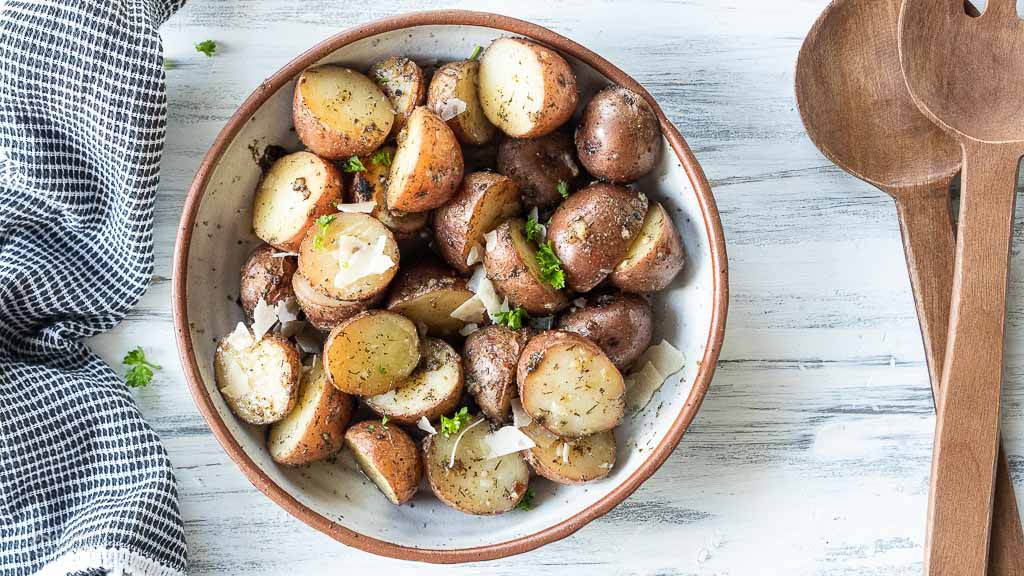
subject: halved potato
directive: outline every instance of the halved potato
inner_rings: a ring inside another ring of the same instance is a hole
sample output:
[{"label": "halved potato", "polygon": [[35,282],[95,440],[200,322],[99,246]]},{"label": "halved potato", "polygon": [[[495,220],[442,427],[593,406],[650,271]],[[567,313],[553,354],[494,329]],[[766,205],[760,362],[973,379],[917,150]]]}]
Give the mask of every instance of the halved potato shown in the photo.
[{"label": "halved potato", "polygon": [[239,298],[247,317],[251,320],[256,306],[261,299],[271,306],[293,297],[292,278],[296,268],[295,259],[288,257],[273,257],[278,250],[267,244],[263,244],[255,249],[242,267],[240,283]]},{"label": "halved potato", "polygon": [[559,311],[568,305],[568,300],[564,292],[555,289],[542,279],[539,266],[536,259],[536,248],[526,239],[523,229],[525,223],[517,218],[506,221],[495,230],[496,240],[491,247],[486,249],[484,262],[487,276],[494,284],[497,290],[507,297],[513,306],[521,306],[532,315],[545,316]]},{"label": "halved potato", "polygon": [[305,314],[308,322],[317,330],[328,331],[337,325],[359,313],[374,307],[384,298],[384,292],[365,300],[347,301],[330,298],[314,290],[308,280],[301,273],[295,273],[292,277],[291,286],[298,304]]},{"label": "halved potato", "polygon": [[422,475],[423,466],[418,448],[409,435],[396,425],[384,425],[380,421],[370,420],[355,424],[347,430],[344,437],[345,441],[363,472],[393,504],[399,505],[411,499],[418,489]]},{"label": "halved potato", "polygon": [[575,292],[587,292],[605,279],[625,256],[633,240],[640,231],[648,205],[647,198],[643,194],[624,187],[605,183],[594,183],[570,196],[556,210],[547,231],[547,236],[562,263],[565,273],[567,286]]},{"label": "halved potato", "polygon": [[461,149],[457,140],[449,127],[435,114],[424,107],[417,107],[410,116],[406,126],[398,136],[398,148],[392,163],[387,190],[387,205],[389,209],[407,212],[421,212],[441,206],[450,199],[462,179],[464,167]]},{"label": "halved potato", "polygon": [[387,309],[405,316],[414,322],[426,325],[429,334],[439,336],[449,336],[455,334],[465,326],[465,322],[451,316],[451,313],[474,295],[467,287],[466,280],[447,267],[433,261],[422,261],[403,268],[394,281],[392,290],[386,306]]},{"label": "halved potato", "polygon": [[616,454],[616,446],[614,434],[610,430],[575,439],[564,439],[555,435],[535,421],[520,430],[534,441],[535,447],[525,451],[527,460],[537,474],[555,482],[563,484],[580,484],[606,477],[614,466]]},{"label": "halved potato", "polygon": [[462,61],[447,63],[436,70],[430,84],[427,99],[427,107],[443,119],[454,113],[446,122],[461,143],[471,146],[481,146],[494,138],[498,130],[485,116],[478,96],[479,74],[479,62],[475,60]]},{"label": "halved potato", "polygon": [[257,425],[269,424],[284,418],[292,409],[295,403],[302,369],[300,355],[294,346],[286,339],[276,334],[266,334],[257,342],[247,327],[240,323],[234,332],[222,339],[216,349],[214,363],[216,384],[229,408],[244,421]]},{"label": "halved potato", "polygon": [[380,149],[376,152],[361,159],[366,170],[354,173],[350,184],[346,191],[346,201],[351,202],[375,202],[375,207],[371,213],[400,238],[412,238],[427,225],[429,213],[406,213],[389,210],[386,203],[386,193],[391,163],[396,149],[389,146]]},{"label": "halved potato", "polygon": [[624,291],[639,293],[655,292],[666,288],[672,281],[685,264],[685,252],[679,233],[667,212],[661,204],[653,203],[648,210],[639,233],[629,248],[623,260],[616,266],[611,275],[611,282]]},{"label": "halved potato", "polygon": [[302,465],[321,460],[337,452],[343,446],[344,434],[354,410],[354,401],[352,397],[338,390],[328,382],[322,364],[315,362],[311,368],[304,369],[299,387],[297,403],[286,417],[271,426],[268,438],[268,449],[273,459],[278,463],[294,466]]},{"label": "halved potato", "polygon": [[253,227],[255,235],[281,251],[295,252],[308,229],[318,217],[334,211],[333,204],[341,197],[342,183],[340,172],[333,164],[314,154],[303,151],[287,155],[277,160],[262,177],[256,189],[253,208]]},{"label": "halved potato", "polygon": [[336,65],[323,65],[307,69],[298,77],[293,100],[293,121],[298,137],[312,151],[322,156],[333,159],[346,159],[352,156],[362,156],[376,149],[384,142],[391,130],[395,116],[391,103],[378,85],[362,73]]},{"label": "halved potato", "polygon": [[427,338],[423,340],[422,352],[423,356],[417,369],[395,389],[383,394],[364,398],[365,404],[376,413],[396,422],[406,424],[415,424],[423,417],[436,422],[441,415],[450,413],[456,408],[462,397],[464,387],[463,380],[463,369],[459,355],[451,346],[442,340],[434,338]]},{"label": "halved potato", "polygon": [[517,367],[517,378],[520,396],[524,409],[534,420],[557,436],[569,438],[576,438],[612,429],[622,421],[625,407],[625,389],[622,375],[597,345],[577,334],[563,331],[545,331],[532,338],[524,349]]},{"label": "halved potato", "polygon": [[468,336],[465,342],[463,352],[463,363],[467,388],[476,401],[482,412],[489,418],[498,423],[509,422],[511,415],[511,401],[516,393],[516,368],[522,350],[526,344],[529,334],[527,330],[515,331],[500,325],[491,325],[480,329]]},{"label": "halved potato", "polygon": [[398,314],[381,310],[369,310],[349,319],[332,329],[323,348],[323,363],[330,380],[339,390],[351,394],[366,396],[381,394],[397,387],[413,372],[420,359],[419,338],[416,327],[410,320]]},{"label": "halved potato", "polygon": [[525,495],[529,480],[529,469],[523,456],[518,452],[488,460],[488,448],[485,439],[491,431],[486,419],[477,415],[458,432],[446,438],[443,433],[432,435],[423,440],[426,476],[435,495],[444,503],[457,510],[470,514],[485,515],[500,514],[513,509]]},{"label": "halved potato", "polygon": [[404,126],[408,117],[416,106],[422,105],[425,99],[426,89],[426,82],[421,68],[413,61],[405,57],[393,56],[373,65],[369,72],[369,76],[377,81],[391,103],[395,112],[394,123],[391,129],[391,134],[397,134]]},{"label": "halved potato", "polygon": [[521,208],[519,191],[515,183],[507,177],[491,172],[472,172],[465,177],[457,192],[448,203],[434,211],[434,229],[440,252],[447,262],[461,272],[467,272],[470,268],[468,257],[474,245],[484,246],[483,237],[504,220],[520,212]]},{"label": "halved potato", "polygon": [[315,225],[309,229],[299,249],[298,270],[316,291],[333,299],[351,301],[366,300],[383,293],[398,270],[400,257],[394,234],[377,219],[363,213],[338,213],[327,217],[331,219],[325,226]]},{"label": "halved potato", "polygon": [[641,297],[623,293],[602,294],[588,298],[582,307],[572,309],[561,317],[558,322],[558,328],[579,334],[589,339],[599,346],[620,371],[626,370],[650,345],[653,332],[653,314],[650,304]]},{"label": "halved potato", "polygon": [[521,38],[498,38],[486,49],[480,61],[479,82],[479,97],[486,117],[506,134],[519,138],[540,136],[552,132],[567,121],[575,110],[579,96],[575,76],[570,66],[564,58],[552,49]]}]

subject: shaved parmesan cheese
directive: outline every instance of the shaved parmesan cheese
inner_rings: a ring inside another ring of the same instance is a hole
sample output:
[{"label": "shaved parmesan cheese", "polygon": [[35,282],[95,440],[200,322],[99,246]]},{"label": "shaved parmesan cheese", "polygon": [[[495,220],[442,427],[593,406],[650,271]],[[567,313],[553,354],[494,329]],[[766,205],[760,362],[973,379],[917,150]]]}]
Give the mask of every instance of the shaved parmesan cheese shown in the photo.
[{"label": "shaved parmesan cheese", "polygon": [[471,248],[467,256],[466,266],[472,266],[479,263],[483,261],[483,249],[479,243],[474,243]]},{"label": "shaved parmesan cheese", "polygon": [[288,338],[294,337],[304,329],[306,325],[306,321],[297,320],[292,321],[283,322],[280,329],[280,333],[283,337]]},{"label": "shaved parmesan cheese", "polygon": [[306,353],[315,354],[319,353],[321,351],[322,345],[319,335],[312,330],[308,329],[305,329],[295,335],[296,342],[301,350]]},{"label": "shaved parmesan cheese", "polygon": [[582,308],[586,306],[587,302],[585,298],[583,297],[578,297],[572,301],[573,306],[577,307],[578,308]]},{"label": "shaved parmesan cheese", "polygon": [[533,206],[528,215],[528,219],[531,219],[539,221],[539,211],[537,206]]},{"label": "shaved parmesan cheese", "polygon": [[685,364],[685,358],[681,352],[672,345],[663,339],[659,344],[649,347],[637,360],[634,365],[637,366],[643,366],[645,362],[651,362],[658,372],[665,377],[669,376],[681,370]]},{"label": "shaved parmesan cheese", "polygon": [[530,425],[532,422],[532,418],[525,410],[520,399],[514,397],[511,401],[511,406],[513,417],[513,427],[520,428]]},{"label": "shaved parmesan cheese", "polygon": [[478,296],[474,295],[450,313],[450,317],[469,323],[478,323],[484,321],[484,313],[486,309],[482,301]]},{"label": "shaved parmesan cheese", "polygon": [[474,270],[473,274],[467,283],[467,288],[475,294],[478,299],[482,302],[488,313],[492,318],[502,311],[502,301],[496,291],[492,283],[486,276],[485,270],[482,266],[478,266]]},{"label": "shaved parmesan cheese", "polygon": [[463,429],[456,438],[455,442],[453,444],[448,467],[449,469],[453,467],[458,446],[464,436],[469,430],[486,421],[484,418],[480,418],[480,419]]},{"label": "shaved parmesan cheese", "polygon": [[221,393],[228,398],[235,400],[239,399],[251,393],[253,389],[246,371],[236,360],[232,359],[227,361],[225,367],[230,374],[227,380],[231,383],[220,389]]},{"label": "shaved parmesan cheese", "polygon": [[336,204],[336,207],[339,212],[346,213],[360,213],[371,214],[376,207],[376,202],[371,200],[372,201],[342,204]]},{"label": "shaved parmesan cheese", "polygon": [[236,326],[235,330],[225,338],[225,343],[231,348],[237,350],[243,350],[251,346],[257,342],[250,331],[243,322],[239,322]]},{"label": "shaved parmesan cheese", "polygon": [[381,234],[373,245],[368,244],[357,238],[350,236],[342,236],[337,239],[337,253],[339,261],[339,270],[334,280],[335,287],[342,288],[365,277],[380,274],[395,266],[395,262],[384,253],[387,237]]},{"label": "shaved parmesan cheese", "polygon": [[470,323],[465,325],[462,329],[459,330],[460,335],[464,336],[468,336],[474,332],[478,331],[479,327],[477,323]]},{"label": "shaved parmesan cheese", "polygon": [[295,252],[276,252],[271,254],[272,259],[273,258],[298,257],[299,254]]},{"label": "shaved parmesan cheese", "polygon": [[497,245],[497,232],[493,230],[484,234],[485,244],[485,250],[489,252],[493,251]]},{"label": "shaved parmesan cheese", "polygon": [[483,266],[478,266],[474,268],[470,278],[467,282],[467,288],[474,293],[478,293],[480,285],[484,280],[487,280],[486,276],[486,272]]},{"label": "shaved parmesan cheese", "polygon": [[563,152],[562,157],[564,164],[568,167],[574,178],[579,176],[579,169],[572,157],[568,152]]},{"label": "shaved parmesan cheese", "polygon": [[277,303],[276,308],[276,315],[278,320],[284,324],[293,321],[298,320],[299,316],[300,308],[296,299],[294,298],[288,298]]},{"label": "shaved parmesan cheese", "polygon": [[629,374],[624,378],[626,389],[626,403],[627,409],[636,412],[647,406],[653,396],[665,381],[665,377],[655,368],[654,364],[648,361],[644,363],[640,370]]},{"label": "shaved parmesan cheese", "polygon": [[276,309],[271,307],[262,297],[258,302],[253,312],[253,333],[256,341],[259,341],[278,321]]},{"label": "shaved parmesan cheese", "polygon": [[484,459],[492,459],[535,447],[536,445],[533,440],[514,426],[505,426],[484,437],[482,441],[487,450],[487,454]]},{"label": "shaved parmesan cheese", "polygon": [[510,308],[509,301],[507,297],[504,297],[500,307],[500,312],[502,313],[509,312]]},{"label": "shaved parmesan cheese", "polygon": [[449,98],[441,103],[437,110],[437,114],[442,120],[447,121],[463,113],[467,108],[467,103],[459,98]]},{"label": "shaved parmesan cheese", "polygon": [[554,316],[544,316],[542,317],[535,317],[530,319],[530,325],[533,329],[542,331],[551,329],[554,324]]},{"label": "shaved parmesan cheese", "polygon": [[417,424],[417,428],[431,435],[437,434],[436,430],[429,421],[426,416],[421,416]]},{"label": "shaved parmesan cheese", "polygon": [[569,464],[569,447],[568,443],[564,442],[562,444],[561,455],[563,464]]}]

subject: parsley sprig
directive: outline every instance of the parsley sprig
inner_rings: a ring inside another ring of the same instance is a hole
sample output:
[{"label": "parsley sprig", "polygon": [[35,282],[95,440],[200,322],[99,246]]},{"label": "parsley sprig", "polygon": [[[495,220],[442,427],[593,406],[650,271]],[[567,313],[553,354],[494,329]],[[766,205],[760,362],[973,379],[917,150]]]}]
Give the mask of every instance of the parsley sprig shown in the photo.
[{"label": "parsley sprig", "polygon": [[349,173],[361,172],[367,170],[358,156],[353,156],[347,160],[343,166],[344,172]]},{"label": "parsley sprig", "polygon": [[528,488],[524,494],[522,498],[516,507],[519,510],[524,511],[530,511],[533,507],[533,502],[535,497],[535,493],[532,489]]},{"label": "parsley sprig", "polygon": [[322,247],[324,239],[324,235],[326,232],[329,225],[336,219],[336,215],[324,215],[319,217],[315,220],[315,224],[319,229],[313,239],[313,249],[318,250]]},{"label": "parsley sprig", "polygon": [[559,180],[556,186],[556,191],[561,195],[563,199],[567,199],[570,194],[568,183],[564,180]]},{"label": "parsley sprig", "polygon": [[371,161],[376,164],[382,165],[387,167],[391,166],[392,160],[392,156],[389,150],[382,149],[375,152],[371,157]]},{"label": "parsley sprig", "polygon": [[476,45],[470,57],[470,61],[474,61],[478,59],[483,50],[482,46]]},{"label": "parsley sprig", "polygon": [[536,259],[540,269],[542,279],[554,288],[559,290],[565,288],[565,276],[561,261],[555,253],[551,240],[539,245],[536,255]]},{"label": "parsley sprig", "polygon": [[209,57],[213,56],[217,49],[217,44],[212,40],[206,40],[196,44],[195,49],[199,52]]},{"label": "parsley sprig", "polygon": [[500,312],[494,317],[494,321],[500,325],[507,327],[514,330],[518,330],[522,328],[524,324],[530,321],[530,317],[526,310],[521,307],[516,308],[505,312]]},{"label": "parsley sprig", "polygon": [[122,361],[123,364],[130,367],[125,377],[126,384],[131,387],[136,388],[147,386],[151,381],[154,375],[154,370],[159,370],[161,367],[146,360],[145,353],[141,347],[137,347],[125,356]]},{"label": "parsley sprig", "polygon": [[447,438],[456,433],[470,420],[470,416],[468,412],[468,407],[463,406],[460,410],[456,411],[451,418],[447,417],[443,415],[440,417],[441,429],[442,434]]},{"label": "parsley sprig", "polygon": [[535,242],[539,240],[541,236],[541,226],[538,221],[536,215],[530,214],[526,222],[525,229],[528,242]]}]

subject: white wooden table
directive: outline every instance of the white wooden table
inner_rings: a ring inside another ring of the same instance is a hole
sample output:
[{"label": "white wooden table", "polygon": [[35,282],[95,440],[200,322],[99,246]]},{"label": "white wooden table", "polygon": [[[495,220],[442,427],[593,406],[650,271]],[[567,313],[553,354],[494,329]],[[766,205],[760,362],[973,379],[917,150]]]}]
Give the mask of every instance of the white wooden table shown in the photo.
[{"label": "white wooden table", "polygon": [[[386,570],[420,574],[601,574],[919,574],[934,418],[926,371],[892,203],[887,197],[836,169],[815,150],[802,129],[793,95],[793,67],[802,38],[826,3],[822,0],[694,0],[630,1],[536,0],[455,2],[442,6],[501,12],[539,23],[571,37],[615,62],[646,86],[685,135],[709,177],[717,197],[729,247],[732,298],[726,343],[713,385],[698,418],[664,467],[619,508],[567,539],[522,556],[478,565],[435,567],[381,559],[340,545],[292,518],[253,488],[219,447],[193,405],[179,369],[171,322],[169,274],[175,231],[187,187],[206,149],[233,110],[262,80],[302,50],[349,25],[400,12],[441,6],[440,2],[323,0],[193,0],[162,29],[167,56],[177,65],[169,73],[169,127],[156,220],[156,276],[140,306],[115,330],[92,343],[112,363],[137,344],[165,367],[152,385],[136,393],[141,409],[163,439],[175,466],[193,574],[382,574]],[[1014,247],[1003,428],[1018,492],[1024,492],[1024,297],[1019,240]],[[219,42],[217,56],[207,59],[192,47],[206,38]]]}]

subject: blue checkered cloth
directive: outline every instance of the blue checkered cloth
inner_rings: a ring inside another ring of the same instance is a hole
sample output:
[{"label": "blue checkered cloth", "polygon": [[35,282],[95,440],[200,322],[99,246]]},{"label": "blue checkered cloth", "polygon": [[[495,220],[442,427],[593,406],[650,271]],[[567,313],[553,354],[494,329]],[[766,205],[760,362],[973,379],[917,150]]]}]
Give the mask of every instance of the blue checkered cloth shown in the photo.
[{"label": "blue checkered cloth", "polygon": [[0,0],[0,575],[95,574],[174,575],[185,570],[186,550],[172,467],[157,435],[143,420],[121,377],[81,342],[112,327],[140,300],[153,272],[153,212],[167,113],[161,41],[157,29],[185,0]]}]

